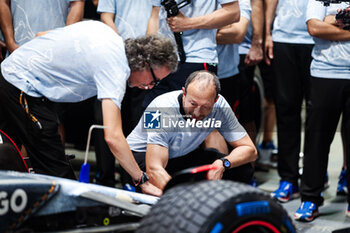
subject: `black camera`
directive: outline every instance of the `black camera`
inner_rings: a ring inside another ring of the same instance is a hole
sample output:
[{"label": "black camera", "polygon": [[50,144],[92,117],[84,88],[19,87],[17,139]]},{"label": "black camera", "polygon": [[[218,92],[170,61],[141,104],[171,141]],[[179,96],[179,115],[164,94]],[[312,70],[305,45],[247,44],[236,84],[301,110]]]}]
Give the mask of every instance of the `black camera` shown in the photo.
[{"label": "black camera", "polygon": [[319,1],[323,2],[324,6],[329,6],[331,4],[338,4],[344,2],[349,2],[349,0],[316,0]]},{"label": "black camera", "polygon": [[349,30],[350,28],[350,9],[345,9],[341,10],[341,11],[337,13],[336,18],[338,20],[342,21],[343,25],[344,25],[343,29],[345,30]]},{"label": "black camera", "polygon": [[[185,0],[181,2],[178,5],[177,2],[174,0],[163,0],[160,4],[164,6],[166,13],[167,11],[167,16],[168,18],[171,17],[178,15],[180,9],[185,6],[191,3],[191,0]],[[181,33],[177,32],[174,32],[174,35],[177,46],[178,52],[180,58],[180,62],[183,63],[186,61],[186,55],[184,51],[181,35],[182,35],[182,31]]]},{"label": "black camera", "polygon": [[179,13],[179,9],[180,9],[185,6],[191,3],[191,0],[185,0],[181,2],[178,5],[177,2],[174,0],[163,0],[161,3],[161,5],[163,5],[167,13],[167,17],[170,17],[175,16]]}]

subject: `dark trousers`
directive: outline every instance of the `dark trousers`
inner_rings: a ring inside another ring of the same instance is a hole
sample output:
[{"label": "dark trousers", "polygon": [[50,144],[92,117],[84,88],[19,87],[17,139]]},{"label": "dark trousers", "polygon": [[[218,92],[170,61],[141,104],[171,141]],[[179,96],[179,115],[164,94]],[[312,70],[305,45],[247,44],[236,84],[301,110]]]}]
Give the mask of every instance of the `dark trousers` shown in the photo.
[{"label": "dark trousers", "polygon": [[217,74],[217,65],[215,64],[203,63],[182,63],[184,64],[179,63],[178,68],[178,70],[174,73],[169,74],[166,78],[162,79],[158,86],[155,87],[149,91],[148,92],[145,97],[143,102],[142,105],[144,109],[151,103],[153,99],[160,95],[171,91],[178,90],[185,86],[185,82],[189,75],[194,72],[196,71],[203,70],[207,70]]},{"label": "dark trousers", "polygon": [[[324,201],[321,195],[324,185],[325,177],[327,170],[330,147],[334,137],[341,114],[343,114],[343,123],[345,138],[346,148],[350,148],[350,92],[350,80],[315,78],[311,78],[311,97],[310,95],[311,104],[306,124],[305,146],[304,155],[304,164],[303,173],[301,181],[301,187],[302,201],[311,201],[319,205]],[[347,167],[350,168],[350,151],[346,150],[346,157]],[[350,181],[349,171],[347,174],[347,180]],[[350,182],[347,182],[348,188],[350,191]],[[348,194],[348,201],[350,204],[350,199]]]},{"label": "dark trousers", "polygon": [[299,169],[298,163],[301,144],[301,117],[302,103],[305,97],[307,102],[309,98],[310,80],[310,64],[312,59],[311,54],[313,45],[296,44],[278,43],[274,43],[274,56],[273,65],[275,73],[274,88],[274,99],[276,108],[278,147],[278,172],[282,180],[284,180],[296,185],[298,181],[299,175],[298,171]]},{"label": "dark trousers", "polygon": [[[115,158],[104,138],[104,129],[94,131],[94,140],[96,159],[97,172],[96,175],[96,182],[102,185],[111,187],[115,187],[115,179],[114,175],[115,171]],[[96,99],[94,105],[94,122],[99,125],[103,125],[102,109],[102,105],[100,100]]]},{"label": "dark trousers", "polygon": [[16,133],[16,136],[25,147],[35,172],[38,173],[74,179],[75,177],[73,170],[66,156],[58,130],[58,115],[55,109],[54,104],[45,98],[36,98],[23,94],[27,101],[29,111],[40,123],[42,128],[30,118],[23,107],[20,103],[20,95],[21,91],[6,81],[0,73],[0,105],[2,106],[0,115],[4,118],[3,122],[10,131]]},{"label": "dark trousers", "polygon": [[[165,169],[171,175],[177,172],[188,168],[195,167],[203,165],[211,164],[217,159],[224,157],[225,155],[219,152],[215,149],[203,149],[199,148],[183,156],[177,158],[169,159],[168,163]],[[224,172],[223,179],[231,180],[245,183],[250,184],[254,171],[254,170],[249,162],[248,164],[242,165],[238,167],[232,168]],[[146,171],[145,160],[145,152],[133,152],[135,159],[139,165],[142,170]]]},{"label": "dark trousers", "polygon": [[238,67],[239,69],[239,77],[240,81],[239,88],[240,96],[239,109],[240,107],[239,116],[239,122],[242,123],[246,123],[251,122],[255,120],[255,106],[254,108],[255,102],[253,89],[254,81],[255,66],[247,66],[244,64],[244,60],[246,56],[246,54],[242,54],[241,56],[240,54],[240,62]]},{"label": "dark trousers", "polygon": [[240,77],[237,73],[237,75],[226,78],[223,78],[219,79],[221,88],[221,92],[220,93],[226,100],[227,101],[234,112],[237,118],[239,119],[240,113],[239,115],[240,103]]}]

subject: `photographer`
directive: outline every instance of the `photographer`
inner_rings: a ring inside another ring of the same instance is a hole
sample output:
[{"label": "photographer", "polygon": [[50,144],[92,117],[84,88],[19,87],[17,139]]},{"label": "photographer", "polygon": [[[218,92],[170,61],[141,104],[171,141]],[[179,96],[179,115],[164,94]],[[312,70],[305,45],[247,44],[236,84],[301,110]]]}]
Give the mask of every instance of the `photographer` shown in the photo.
[{"label": "photographer", "polygon": [[[312,221],[318,214],[318,207],[322,204],[324,200],[321,194],[324,184],[324,180],[328,163],[328,155],[330,148],[341,114],[343,114],[344,131],[345,137],[349,137],[350,133],[350,54],[350,32],[342,29],[336,25],[343,25],[335,18],[339,8],[343,9],[349,6],[345,3],[339,4],[332,4],[328,7],[323,6],[323,3],[315,0],[310,0],[307,9],[307,16],[306,20],[309,33],[315,38],[315,46],[312,53],[313,59],[311,65],[311,84],[310,101],[311,103],[307,120],[305,140],[304,163],[303,173],[301,181],[301,192],[302,204],[294,215],[294,219],[305,221]],[[347,167],[349,167],[350,158],[348,149],[346,155]],[[346,149],[350,147],[350,140],[344,140]],[[350,217],[349,205],[345,214]],[[349,182],[349,173],[347,173],[347,179]],[[350,202],[350,198],[348,193],[348,202]]]},{"label": "photographer", "polygon": [[[186,79],[192,72],[205,69],[217,74],[217,68],[218,58],[216,50],[216,29],[235,22],[239,21],[240,15],[238,0],[222,0],[216,1],[212,0],[204,1],[194,1],[180,9],[179,13],[175,16],[169,18],[165,9],[161,4],[161,0],[152,0],[153,7],[147,30],[147,34],[152,34],[159,33],[173,39],[175,45],[174,33],[182,32],[181,39],[186,60],[180,63],[177,72],[167,77],[156,87],[147,94],[143,103],[145,109],[151,101],[158,95],[174,90],[179,90],[184,84]],[[172,0],[167,0],[167,4],[176,2]],[[223,7],[217,10],[217,4],[219,4]]]}]

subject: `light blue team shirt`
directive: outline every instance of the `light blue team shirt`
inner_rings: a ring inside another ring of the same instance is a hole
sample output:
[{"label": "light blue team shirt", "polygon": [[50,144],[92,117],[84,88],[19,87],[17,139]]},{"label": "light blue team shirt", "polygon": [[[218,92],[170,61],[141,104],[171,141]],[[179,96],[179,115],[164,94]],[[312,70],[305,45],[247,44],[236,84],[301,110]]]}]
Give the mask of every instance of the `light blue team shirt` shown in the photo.
[{"label": "light blue team shirt", "polygon": [[251,21],[250,21],[247,32],[241,44],[239,44],[238,49],[239,56],[240,55],[245,54],[249,54],[248,53],[251,47],[252,41],[253,28],[252,27]]},{"label": "light blue team shirt", "polygon": [[[238,51],[239,55],[244,54],[248,54],[249,51],[251,47],[252,41],[253,30],[251,20],[251,9],[250,0],[249,3],[249,11],[243,12],[241,10],[241,15],[245,14],[245,16],[248,20],[249,18],[249,24],[247,32],[243,40],[239,45],[238,47]],[[247,7],[246,3],[243,1],[242,7]],[[240,4],[241,6],[241,2],[240,0]],[[247,14],[249,15],[246,15]]]},{"label": "light blue team shirt", "polygon": [[274,42],[286,43],[303,44],[315,44],[312,38],[309,34],[307,30],[307,26],[305,22],[306,15],[306,11],[308,0],[283,0],[278,2],[276,12],[276,16],[274,21],[272,34],[272,38]]},{"label": "light blue team shirt", "polygon": [[131,38],[135,38],[146,35],[148,21],[152,11],[152,3],[148,0],[99,0],[97,12],[101,13],[106,12],[115,14],[115,24],[119,32],[123,39]]},{"label": "light blue team shirt", "polygon": [[[311,64],[311,75],[314,77],[325,78],[350,79],[350,41],[333,41],[316,38],[314,38],[315,44],[312,53],[313,60]],[[339,4],[332,4],[328,7],[324,7],[322,2],[319,2],[314,0],[310,0],[308,5],[307,10],[306,22],[311,19],[317,19],[323,21],[327,15],[333,15],[337,14],[337,9],[343,9],[349,6],[345,3]]]},{"label": "light blue team shirt", "polygon": [[56,28],[66,26],[66,20],[69,10],[70,2],[76,1],[78,0],[11,0],[11,10],[13,21],[13,25],[15,33],[15,40],[17,44],[22,45],[30,40],[35,37],[36,33],[43,31],[51,30]]},{"label": "light blue team shirt", "polygon": [[56,29],[51,31],[45,35],[34,39],[26,43],[16,50],[6,59],[1,63],[1,70],[4,77],[10,83],[30,96],[37,97],[45,96],[50,100],[56,102],[78,102],[97,95],[98,99],[109,98],[120,108],[122,99],[125,93],[126,83],[130,73],[123,43],[122,38],[113,31],[109,26],[97,21],[84,21],[65,27]]},{"label": "light blue team shirt", "polygon": [[[226,45],[217,45],[218,59],[219,59],[218,66],[218,76],[221,80],[221,78],[226,78],[231,77],[239,73],[238,67],[240,60],[238,50],[238,44],[228,44]],[[251,8],[250,4],[250,0],[240,0],[239,2],[241,17],[243,17],[249,20],[250,21]]]},{"label": "light blue team shirt", "polygon": [[[218,63],[218,58],[216,48],[216,35],[217,29],[203,30],[205,29],[195,29],[193,30],[183,31],[182,38],[184,49],[186,56],[186,62],[193,63]],[[221,5],[226,3],[238,1],[236,0],[192,0],[190,4],[180,9],[180,10],[185,16],[190,18],[209,14],[217,9],[217,4]],[[173,33],[168,26],[166,22],[166,18],[167,16],[166,12],[161,4],[161,0],[152,0],[152,6],[161,6],[161,9],[159,13],[159,33],[164,35],[173,39],[174,44],[176,44]],[[181,2],[180,0],[176,0],[176,2]]]},{"label": "light blue team shirt", "polygon": [[[139,152],[146,152],[147,144],[154,144],[163,146],[168,148],[169,158],[174,158],[183,156],[198,148],[199,146],[205,139],[215,128],[215,127],[199,128],[181,128],[179,125],[175,126],[168,122],[179,122],[184,120],[180,112],[180,107],[178,97],[183,91],[179,90],[166,93],[155,98],[146,109],[144,114],[150,111],[155,112],[158,110],[161,115],[159,119],[165,123],[158,129],[144,129],[143,121],[145,116],[141,118],[138,124],[132,132],[127,138],[128,143],[132,151]],[[220,128],[217,128],[220,133],[225,139],[228,142],[236,141],[242,138],[246,135],[246,131],[244,129],[239,123],[227,101],[220,95],[212,111],[203,121],[212,122],[213,119],[222,123]]]}]

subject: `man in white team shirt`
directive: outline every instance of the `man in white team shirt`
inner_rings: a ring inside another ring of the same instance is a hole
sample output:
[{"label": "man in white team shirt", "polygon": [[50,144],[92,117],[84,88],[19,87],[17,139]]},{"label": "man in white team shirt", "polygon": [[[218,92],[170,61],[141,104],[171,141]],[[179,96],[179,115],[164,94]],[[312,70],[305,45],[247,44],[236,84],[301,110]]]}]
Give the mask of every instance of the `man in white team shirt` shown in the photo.
[{"label": "man in white team shirt", "polygon": [[[309,33],[314,37],[315,43],[312,53],[313,58],[310,69],[311,75],[311,89],[309,113],[307,119],[305,136],[303,165],[303,172],[301,180],[301,199],[302,203],[294,215],[295,219],[303,221],[311,221],[319,215],[318,207],[322,205],[324,201],[323,195],[325,175],[327,170],[328,160],[330,148],[341,114],[343,118],[343,127],[345,138],[346,163],[348,171],[346,172],[347,184],[347,188],[350,188],[349,180],[350,176],[349,170],[350,164],[350,141],[347,137],[350,133],[349,123],[350,119],[350,31],[344,29],[341,20],[337,20],[335,16],[340,8],[349,10],[347,3],[335,4],[331,4],[327,7],[321,2],[314,0],[309,0],[307,8],[306,21]],[[346,215],[350,218],[350,194],[347,193],[348,206],[346,210]]]},{"label": "man in white team shirt", "polygon": [[[253,174],[253,170],[250,163],[256,159],[257,153],[254,145],[244,129],[239,123],[226,100],[220,94],[220,84],[216,75],[204,70],[192,73],[187,80],[185,86],[182,90],[170,92],[159,96],[151,102],[137,126],[127,138],[130,147],[134,154],[136,160],[141,168],[145,168],[152,184],[162,189],[171,178],[172,174],[182,169],[205,164],[213,164],[218,168],[208,173],[209,179],[221,179],[222,177],[249,183]],[[207,150],[199,148],[203,141],[216,128],[233,149],[227,156],[213,149]]]},{"label": "man in white team shirt", "polygon": [[160,36],[146,37],[126,40],[123,44],[122,38],[115,33],[109,26],[97,21],[85,21],[51,31],[44,35],[33,39],[16,50],[6,59],[1,63],[0,88],[0,103],[4,108],[5,112],[0,112],[6,119],[8,124],[14,128],[27,151],[34,169],[38,173],[70,178],[75,178],[66,158],[57,129],[57,113],[53,107],[53,102],[79,102],[96,95],[102,102],[103,124],[108,127],[104,130],[106,140],[112,152],[123,167],[141,187],[145,192],[160,195],[160,191],[146,181],[145,175],[136,164],[123,134],[120,112],[121,102],[128,82],[129,86],[146,89],[151,88],[160,80],[177,69],[177,57],[175,49],[170,40]]}]

